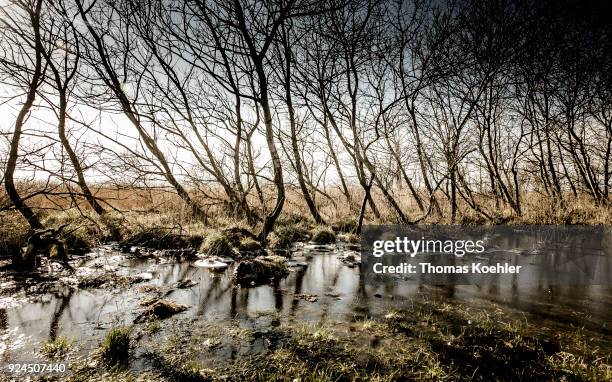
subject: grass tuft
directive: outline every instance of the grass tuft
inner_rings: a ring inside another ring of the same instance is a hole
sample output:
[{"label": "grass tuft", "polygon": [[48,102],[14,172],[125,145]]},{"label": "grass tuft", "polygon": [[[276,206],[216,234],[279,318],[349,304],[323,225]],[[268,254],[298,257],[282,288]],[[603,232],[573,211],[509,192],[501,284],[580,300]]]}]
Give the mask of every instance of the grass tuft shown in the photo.
[{"label": "grass tuft", "polygon": [[67,354],[71,349],[74,342],[73,340],[69,340],[68,338],[63,336],[58,336],[55,340],[51,340],[45,343],[42,347],[41,352],[45,355],[50,358],[56,358],[61,357]]},{"label": "grass tuft", "polygon": [[106,335],[102,343],[101,351],[101,355],[104,360],[111,364],[115,364],[124,363],[128,359],[130,351],[130,332],[128,328],[124,327],[113,327]]},{"label": "grass tuft", "polygon": [[208,237],[202,244],[200,248],[200,252],[205,255],[212,257],[216,256],[221,257],[229,257],[233,258],[236,253],[234,248],[228,236],[220,232],[216,232]]},{"label": "grass tuft", "polygon": [[146,326],[145,330],[149,335],[153,335],[157,333],[161,330],[161,324],[159,320],[156,320],[149,322]]},{"label": "grass tuft", "polygon": [[331,244],[336,242],[336,237],[335,233],[331,230],[327,228],[317,228],[313,233],[311,241],[314,243],[319,244]]},{"label": "grass tuft", "polygon": [[271,245],[274,247],[283,249],[291,247],[293,243],[297,242],[306,241],[310,239],[310,234],[308,230],[304,228],[300,225],[280,225],[275,229],[273,238],[271,240]]}]

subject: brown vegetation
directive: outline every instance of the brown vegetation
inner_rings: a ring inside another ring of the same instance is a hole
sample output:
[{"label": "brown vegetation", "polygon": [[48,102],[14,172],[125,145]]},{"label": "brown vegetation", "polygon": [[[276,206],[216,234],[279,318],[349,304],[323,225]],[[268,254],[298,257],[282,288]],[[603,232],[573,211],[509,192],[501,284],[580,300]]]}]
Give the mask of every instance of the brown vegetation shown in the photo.
[{"label": "brown vegetation", "polygon": [[[227,242],[227,250],[216,251],[213,255],[234,257],[234,251],[257,252],[261,246],[249,235],[234,234],[233,239],[225,239],[229,233],[222,231],[227,227],[243,226],[239,229],[250,234],[247,220],[237,221],[220,211],[212,212],[206,223],[194,218],[189,211],[178,209],[182,202],[171,194],[160,192],[153,202],[138,198],[138,191],[129,192],[125,190],[117,193],[125,197],[113,200],[125,210],[110,212],[101,217],[85,206],[69,208],[50,208],[50,204],[62,206],[62,201],[55,201],[51,198],[39,198],[40,206],[34,198],[31,204],[38,212],[45,226],[52,228],[64,225],[64,234],[59,236],[73,254],[103,242],[119,240],[122,247],[128,250],[133,246],[141,246],[157,249],[199,248],[203,254],[207,253],[216,236]],[[466,205],[458,204],[457,221],[462,224],[609,224],[612,220],[612,208],[606,205],[597,205],[587,195],[575,198],[568,196],[562,204],[547,197],[533,193],[524,197],[522,214],[518,216],[510,209],[499,209],[491,219],[486,219]],[[322,233],[355,233],[356,211],[348,207],[341,209],[330,203],[320,205],[320,211],[331,224],[328,229],[309,222],[306,207],[298,192],[288,194],[289,203],[270,238],[270,246],[287,249],[293,242],[315,240],[313,236]],[[0,212],[2,223],[0,227],[0,248],[2,256],[9,257],[21,253],[31,235],[27,223],[14,211]],[[379,219],[370,212],[366,214],[366,224],[393,224],[398,223],[392,209],[383,208],[385,204],[380,202]],[[428,216],[419,224],[451,224],[450,215],[444,215],[450,206],[441,203],[442,216]],[[418,205],[409,199],[403,199],[402,207],[407,211],[418,214]],[[382,201],[383,195],[373,194],[374,200]],[[325,242],[334,241],[326,235]]]}]

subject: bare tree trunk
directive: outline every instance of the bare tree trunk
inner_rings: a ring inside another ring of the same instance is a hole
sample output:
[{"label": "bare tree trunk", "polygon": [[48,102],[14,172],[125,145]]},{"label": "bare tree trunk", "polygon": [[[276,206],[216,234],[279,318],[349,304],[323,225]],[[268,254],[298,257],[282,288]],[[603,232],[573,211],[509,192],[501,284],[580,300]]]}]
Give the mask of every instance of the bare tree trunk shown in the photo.
[{"label": "bare tree trunk", "polygon": [[457,191],[456,172],[456,168],[454,164],[449,168],[450,174],[451,197],[450,199],[451,203],[451,223],[456,223],[457,207],[457,196],[456,198]]},{"label": "bare tree trunk", "polygon": [[366,207],[368,201],[371,197],[370,194],[371,188],[374,180],[374,176],[373,174],[371,178],[369,181],[365,187],[364,186],[365,194],[362,203],[358,220],[358,224],[356,230],[356,235],[360,235],[362,228],[364,220]]},{"label": "bare tree trunk", "polygon": [[253,183],[257,193],[261,206],[262,210],[265,214],[265,200],[262,189],[257,178],[257,173],[255,169],[253,153],[252,142],[252,135],[255,131],[259,123],[260,118],[258,108],[256,108],[257,118],[254,126],[252,130],[247,133],[246,142],[247,159],[248,165],[248,170],[251,175],[253,179]]},{"label": "bare tree trunk", "polygon": [[272,119],[268,97],[267,80],[261,65],[258,71],[259,82],[261,90],[261,103],[263,111],[266,136],[266,140],[272,160],[275,187],[277,192],[275,205],[271,212],[265,218],[264,223],[259,235],[260,241],[265,241],[268,235],[272,230],[276,221],[282,210],[285,199],[285,192],[283,178],[282,167],[274,139]]},{"label": "bare tree trunk", "polygon": [[387,143],[389,149],[392,155],[396,162],[401,174],[402,178],[408,187],[419,208],[420,212],[426,212],[421,198],[409,177],[408,176],[404,167],[402,163],[401,164],[401,159],[398,153],[399,149],[394,148],[389,139],[388,134],[385,134],[385,139]]},{"label": "bare tree trunk", "polygon": [[291,90],[291,66],[292,54],[285,28],[283,28],[281,36],[285,67],[284,70],[284,79],[283,83],[285,90],[285,100],[288,110],[291,133],[291,142],[292,152],[294,159],[297,178],[299,186],[305,201],[313,218],[317,224],[326,224],[323,218],[320,214],[312,197],[311,196],[304,178],[302,166],[302,159],[299,151],[296,124],[295,112],[292,99]]},{"label": "bare tree trunk", "polygon": [[237,121],[236,122],[237,127],[236,138],[234,146],[234,177],[238,193],[237,197],[238,197],[241,208],[246,215],[249,223],[254,224],[256,219],[253,213],[249,207],[241,177],[240,170],[240,149],[242,140],[243,124],[241,109],[241,100],[238,92],[236,95],[236,104],[235,109]]},{"label": "bare tree trunk", "polygon": [[84,176],[83,170],[78,157],[72,148],[66,134],[65,128],[66,122],[67,97],[65,89],[60,89],[59,92],[60,99],[59,112],[58,133],[60,141],[68,156],[77,176],[77,182],[87,201],[96,213],[100,215],[104,214],[106,212],[92,193],[88,186]]},{"label": "bare tree trunk", "polygon": [[268,235],[273,229],[274,225],[282,210],[285,200],[285,192],[282,167],[280,159],[276,145],[274,141],[274,133],[271,109],[269,98],[268,80],[264,68],[264,60],[267,50],[275,37],[277,31],[284,18],[291,8],[292,2],[281,9],[280,14],[274,22],[271,32],[266,36],[264,45],[259,52],[249,31],[241,3],[238,0],[234,0],[233,5],[239,29],[247,45],[248,53],[255,69],[258,81],[259,89],[259,102],[262,107],[264,119],[266,141],[272,162],[274,178],[274,183],[276,190],[276,199],[275,206],[265,218],[262,228],[258,236],[261,242],[266,241]]},{"label": "bare tree trunk", "polygon": [[24,217],[32,229],[41,229],[43,227],[38,217],[28,205],[23,201],[16,188],[14,182],[14,175],[18,158],[20,140],[24,123],[27,116],[34,102],[38,87],[42,81],[43,72],[42,65],[42,53],[43,49],[41,41],[40,30],[40,19],[42,0],[37,0],[34,9],[27,9],[34,35],[35,52],[34,63],[34,70],[29,83],[26,99],[19,112],[16,120],[12,138],[4,176],[5,189],[9,198],[14,206]]},{"label": "bare tree trunk", "polygon": [[431,185],[427,171],[427,160],[425,159],[425,155],[423,151],[422,141],[420,135],[419,128],[418,128],[416,115],[412,109],[408,109],[412,119],[412,128],[415,138],[415,147],[417,151],[417,155],[424,183],[427,191],[430,195],[430,201],[433,205],[433,210],[435,214],[441,215],[441,209],[440,207],[434,191]]},{"label": "bare tree trunk", "polygon": [[[77,176],[77,183],[83,194],[86,200],[95,212],[100,215],[105,214],[105,210],[92,193],[86,181],[80,160],[71,145],[66,133],[66,126],[68,103],[68,96],[69,88],[79,69],[80,51],[80,46],[76,32],[73,23],[65,26],[64,33],[67,37],[69,33],[68,28],[72,34],[72,40],[69,40],[72,45],[72,49],[74,52],[74,61],[70,69],[69,56],[67,53],[60,63],[56,65],[52,52],[43,49],[43,53],[46,60],[46,63],[53,73],[53,79],[58,93],[59,101],[57,116],[58,118],[58,134],[60,142],[62,146],[68,155],[71,164]],[[62,81],[60,70],[64,73],[65,77]],[[62,16],[66,16],[62,11]]]},{"label": "bare tree trunk", "polygon": [[324,118],[324,131],[326,138],[327,143],[330,150],[330,154],[334,163],[335,168],[337,173],[340,180],[342,191],[346,198],[349,206],[352,206],[352,198],[346,182],[345,177],[341,168],[339,161],[338,156],[334,149],[329,128],[327,125],[327,116],[325,113]]}]

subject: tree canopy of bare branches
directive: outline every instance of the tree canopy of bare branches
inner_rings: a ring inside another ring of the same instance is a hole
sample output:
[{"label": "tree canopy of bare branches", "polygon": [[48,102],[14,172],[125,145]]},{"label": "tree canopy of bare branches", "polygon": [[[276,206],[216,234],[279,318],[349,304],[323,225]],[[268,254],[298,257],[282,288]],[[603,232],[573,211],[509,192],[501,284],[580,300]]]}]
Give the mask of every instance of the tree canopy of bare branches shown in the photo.
[{"label": "tree canopy of bare branches", "polygon": [[[178,196],[196,218],[205,218],[211,204],[220,206],[226,214],[259,227],[259,238],[265,241],[285,207],[288,190],[296,190],[308,215],[319,225],[334,217],[322,210],[322,202],[345,203],[357,215],[361,202],[379,219],[383,204],[397,222],[409,225],[430,216],[448,215],[455,223],[459,204],[490,220],[502,209],[521,215],[525,196],[533,192],[563,203],[568,197],[586,195],[596,203],[609,204],[612,181],[612,90],[611,29],[598,2],[584,8],[577,1],[371,0],[336,0],[324,3],[310,0],[186,0],[125,1],[121,0],[12,0],[2,4],[0,27],[0,68],[2,107],[11,111],[2,128],[2,179],[5,191],[0,209],[16,208],[34,229],[43,228],[36,207],[29,202],[34,194],[60,194],[83,200],[99,215],[115,207],[95,192],[102,185],[166,187]],[[28,179],[36,179],[44,186],[36,191],[19,186]]]}]

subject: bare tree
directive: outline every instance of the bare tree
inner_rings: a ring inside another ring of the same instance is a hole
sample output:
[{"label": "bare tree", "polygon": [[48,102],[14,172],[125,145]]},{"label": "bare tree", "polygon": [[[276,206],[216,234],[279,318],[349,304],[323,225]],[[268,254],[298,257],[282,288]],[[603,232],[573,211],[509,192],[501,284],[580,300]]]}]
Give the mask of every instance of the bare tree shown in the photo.
[{"label": "bare tree", "polygon": [[[123,85],[126,81],[121,81],[118,72],[112,64],[118,62],[124,65],[122,69],[125,77],[129,71],[127,59],[131,48],[129,35],[121,35],[113,41],[116,45],[109,47],[106,41],[94,26],[91,14],[93,6],[86,8],[81,0],[77,0],[76,4],[79,14],[87,28],[88,36],[93,41],[88,47],[89,58],[93,59],[93,66],[102,81],[113,93],[120,105],[122,110],[136,130],[147,148],[153,155],[157,161],[156,165],[164,177],[191,209],[195,216],[201,217],[206,214],[191,197],[187,191],[179,182],[173,172],[167,159],[154,138],[146,131],[141,117],[135,109],[135,105],[129,98]],[[106,22],[118,16],[111,7],[97,10],[107,17]],[[128,20],[119,20],[115,32],[121,33],[123,28],[130,24]],[[121,47],[121,41],[128,45]],[[123,53],[123,59],[116,56]],[[104,37],[109,37],[107,32],[104,32]],[[138,87],[138,77],[134,81]],[[117,47],[122,48],[117,52]],[[103,14],[107,10],[109,14]]]},{"label": "bare tree", "polygon": [[[26,204],[19,194],[15,186],[14,179],[19,152],[20,141],[24,125],[35,100],[37,92],[43,81],[46,67],[43,67],[43,40],[40,26],[43,1],[38,0],[30,2],[15,2],[10,10],[3,8],[2,24],[4,44],[3,45],[3,56],[0,60],[1,64],[9,71],[25,71],[27,78],[25,99],[18,113],[9,147],[9,152],[4,173],[4,183],[7,194],[15,208],[24,216],[32,229],[41,229],[42,225],[39,219],[30,206]],[[18,51],[13,53],[5,43],[11,44]],[[19,60],[24,62],[15,62],[15,57]]]},{"label": "bare tree", "polygon": [[[48,28],[47,35],[50,40],[47,49],[43,49],[42,53],[46,64],[51,71],[52,92],[57,94],[58,102],[56,110],[58,121],[57,127],[59,139],[77,176],[77,183],[87,201],[95,212],[99,214],[105,214],[105,210],[92,193],[85,178],[83,167],[67,136],[66,128],[69,98],[73,90],[79,68],[80,50],[80,45],[74,24],[69,23],[65,10],[60,7],[54,9],[53,18],[43,26]],[[55,95],[49,95],[50,99]]]}]

